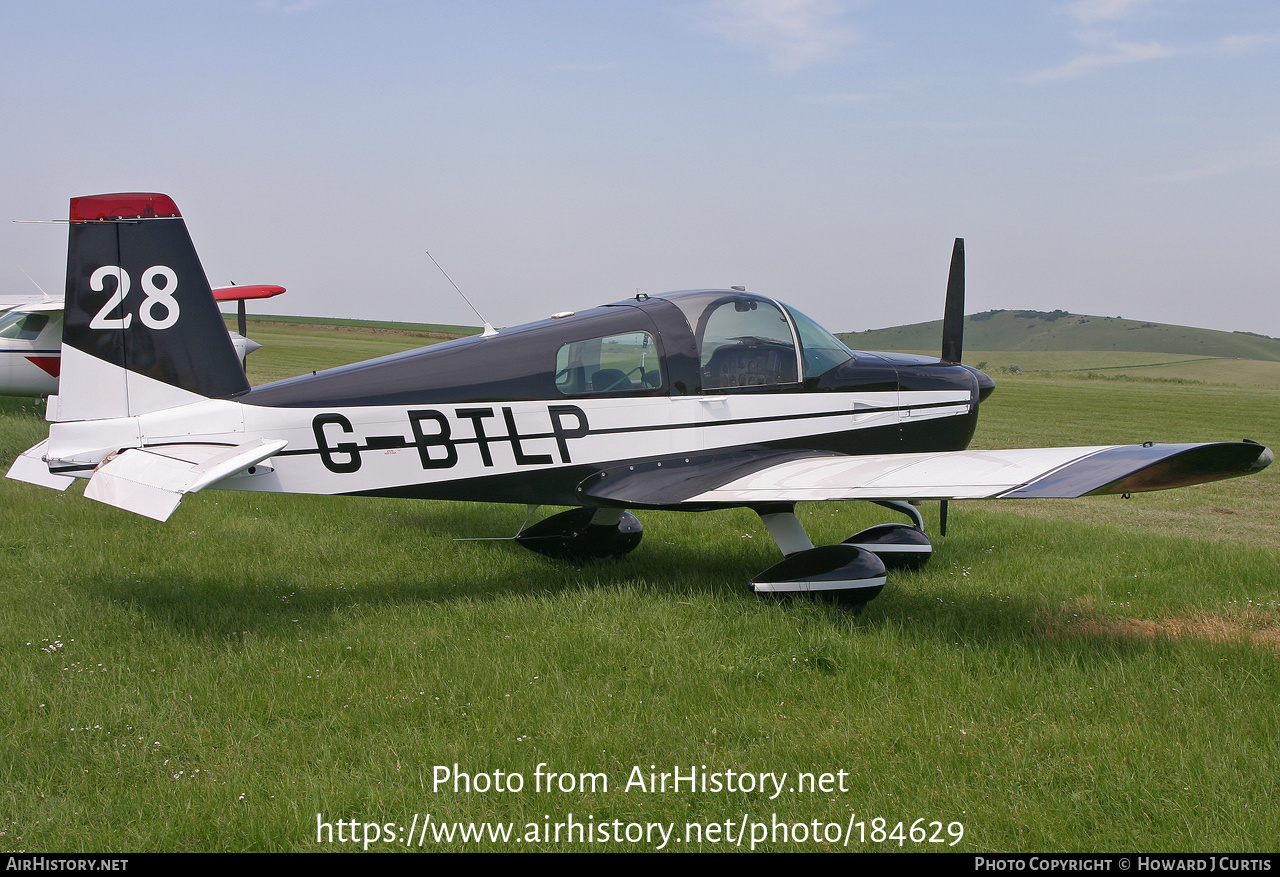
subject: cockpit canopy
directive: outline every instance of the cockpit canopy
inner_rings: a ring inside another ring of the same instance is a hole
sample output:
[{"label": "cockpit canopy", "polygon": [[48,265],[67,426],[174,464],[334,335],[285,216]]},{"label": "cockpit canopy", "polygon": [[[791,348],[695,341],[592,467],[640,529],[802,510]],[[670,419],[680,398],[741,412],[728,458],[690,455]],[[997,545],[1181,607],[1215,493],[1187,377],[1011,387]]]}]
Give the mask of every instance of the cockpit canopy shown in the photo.
[{"label": "cockpit canopy", "polygon": [[806,316],[771,299],[738,290],[697,290],[636,298],[503,330],[492,336],[474,336],[255,388],[242,397],[246,403],[278,406],[428,404],[494,401],[528,401],[570,397],[626,397],[733,393],[799,387],[855,356],[837,339]]},{"label": "cockpit canopy", "polygon": [[703,392],[796,383],[802,379],[797,373],[797,348],[805,379],[814,378],[855,356],[846,346],[811,319],[794,309],[767,298],[740,291],[707,290],[658,296],[680,308],[694,334],[701,370]]},{"label": "cockpit canopy", "polygon": [[[771,299],[737,290],[701,290],[640,297],[608,307],[639,306],[661,324],[666,302],[677,306],[693,338],[701,390],[714,393],[794,384],[820,375],[855,356],[840,341],[808,317]],[[603,393],[642,392],[663,388],[661,346],[650,332],[641,330],[569,342],[560,347],[556,364],[556,386],[564,395],[591,395]],[[669,329],[662,333],[670,354],[674,352],[675,332]],[[798,374],[798,361],[804,373]]]}]

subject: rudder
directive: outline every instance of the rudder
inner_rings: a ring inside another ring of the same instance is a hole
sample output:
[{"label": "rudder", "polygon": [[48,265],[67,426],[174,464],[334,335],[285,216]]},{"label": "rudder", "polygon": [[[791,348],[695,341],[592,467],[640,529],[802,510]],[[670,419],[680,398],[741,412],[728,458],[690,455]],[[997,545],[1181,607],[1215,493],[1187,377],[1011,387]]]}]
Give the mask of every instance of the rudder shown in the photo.
[{"label": "rudder", "polygon": [[173,199],[158,193],[127,193],[79,197],[71,199],[64,329],[60,391],[49,419],[63,421],[132,416],[208,398],[224,398],[250,389],[186,227]]}]

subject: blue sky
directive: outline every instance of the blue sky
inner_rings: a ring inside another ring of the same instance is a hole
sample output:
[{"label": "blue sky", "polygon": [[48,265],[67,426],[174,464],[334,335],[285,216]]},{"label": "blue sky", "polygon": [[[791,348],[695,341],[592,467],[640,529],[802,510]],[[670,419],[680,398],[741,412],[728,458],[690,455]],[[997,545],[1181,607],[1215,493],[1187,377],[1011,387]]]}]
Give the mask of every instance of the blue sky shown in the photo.
[{"label": "blue sky", "polygon": [[[963,3],[902,0],[579,0],[135,2],[0,2],[2,217],[9,220],[64,218],[70,196],[115,191],[162,191],[178,200],[213,283],[280,282],[290,293],[258,311],[465,323],[477,321],[424,254],[429,249],[493,324],[510,325],[643,292],[737,284],[793,303],[835,331],[846,331],[940,318],[951,240],[963,235],[969,255],[969,308],[1057,309],[1280,335],[1280,112],[1280,5],[1270,0],[977,0]],[[62,290],[66,231],[60,226],[4,223],[0,231],[0,273],[6,294],[32,291],[24,270],[47,289]]]}]

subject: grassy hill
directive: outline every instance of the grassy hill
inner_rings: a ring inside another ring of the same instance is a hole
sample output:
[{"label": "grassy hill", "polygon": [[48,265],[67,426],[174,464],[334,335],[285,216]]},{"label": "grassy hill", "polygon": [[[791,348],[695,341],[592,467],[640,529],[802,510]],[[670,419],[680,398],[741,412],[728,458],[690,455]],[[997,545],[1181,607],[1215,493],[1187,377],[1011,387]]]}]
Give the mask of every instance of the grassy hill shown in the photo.
[{"label": "grassy hill", "polygon": [[[965,317],[965,349],[985,351],[1124,351],[1280,362],[1280,339],[1246,332],[1227,332],[1109,317],[1072,314],[1059,310],[1048,312],[1035,311],[994,310]],[[840,334],[839,338],[854,349],[873,350],[936,351],[941,345],[941,320],[896,327]]]}]

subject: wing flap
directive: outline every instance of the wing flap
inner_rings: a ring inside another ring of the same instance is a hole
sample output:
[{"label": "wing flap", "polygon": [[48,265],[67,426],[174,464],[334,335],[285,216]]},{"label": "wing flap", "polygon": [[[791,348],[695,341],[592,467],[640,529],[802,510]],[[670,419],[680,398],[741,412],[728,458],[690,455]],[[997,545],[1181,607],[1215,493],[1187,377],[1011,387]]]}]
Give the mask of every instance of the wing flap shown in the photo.
[{"label": "wing flap", "polygon": [[288,443],[284,440],[259,439],[234,446],[199,444],[186,444],[128,449],[107,459],[95,472],[85,490],[85,496],[160,521],[167,520],[186,494],[196,492],[250,468],[282,450]]}]

